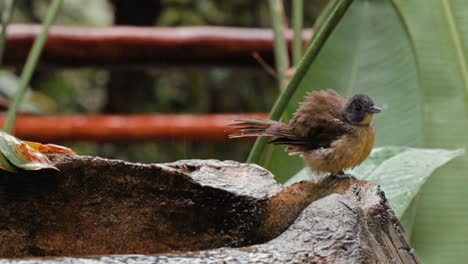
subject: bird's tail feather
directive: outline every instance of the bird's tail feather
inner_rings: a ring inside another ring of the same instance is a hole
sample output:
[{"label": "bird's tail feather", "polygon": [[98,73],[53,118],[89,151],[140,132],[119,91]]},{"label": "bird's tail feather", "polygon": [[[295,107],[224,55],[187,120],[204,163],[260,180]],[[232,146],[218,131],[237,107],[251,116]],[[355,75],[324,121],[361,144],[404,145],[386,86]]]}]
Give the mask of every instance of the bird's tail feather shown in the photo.
[{"label": "bird's tail feather", "polygon": [[247,137],[266,136],[288,136],[288,125],[284,123],[275,121],[255,119],[242,118],[234,120],[234,123],[230,124],[232,128],[227,130],[229,133],[228,137],[231,138]]}]

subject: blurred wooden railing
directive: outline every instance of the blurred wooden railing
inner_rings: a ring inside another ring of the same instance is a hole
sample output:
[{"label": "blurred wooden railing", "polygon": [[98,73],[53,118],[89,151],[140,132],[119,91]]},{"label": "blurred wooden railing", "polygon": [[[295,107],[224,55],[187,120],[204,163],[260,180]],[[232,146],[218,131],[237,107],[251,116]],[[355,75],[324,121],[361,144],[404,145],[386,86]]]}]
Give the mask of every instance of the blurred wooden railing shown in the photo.
[{"label": "blurred wooden railing", "polygon": [[[273,33],[271,29],[250,28],[215,27],[211,26],[199,27],[175,27],[170,28],[152,27],[133,27],[119,26],[95,28],[89,27],[74,27],[52,26],[39,63],[43,65],[66,67],[85,67],[94,66],[115,68],[120,67],[174,66],[254,66],[258,67],[260,63],[252,56],[255,52],[266,62],[273,65]],[[40,32],[40,25],[23,25],[13,24],[8,27],[8,33],[6,41],[5,63],[9,65],[18,65],[23,64],[34,40]],[[303,36],[304,42],[311,38],[312,30],[305,30]],[[289,44],[292,40],[292,32],[287,30],[286,34]]]},{"label": "blurred wooden railing", "polygon": [[[75,141],[118,142],[118,143],[169,140],[179,141],[183,140],[192,141],[200,140],[219,141],[227,140],[227,134],[225,130],[229,128],[228,125],[235,119],[240,117],[259,118],[267,118],[267,114],[257,113],[235,113],[231,114],[208,114],[204,115],[188,114],[153,114],[131,115],[76,115],[54,116],[18,116],[12,133],[22,139],[49,142]],[[0,116],[0,123],[2,126],[5,120],[4,116]]]},{"label": "blurred wooden railing", "polygon": [[[260,67],[259,61],[253,57],[256,52],[264,62],[273,65],[273,32],[269,29],[264,29],[217,27],[185,27],[169,28],[147,27],[129,27],[117,26],[100,28],[52,26],[39,62],[41,66],[68,67],[93,67],[120,68],[174,66],[184,67],[193,66]],[[267,118],[267,113],[238,114],[209,114],[201,115],[179,114],[125,115],[77,115],[55,116],[19,116],[15,124],[14,134],[22,139],[49,142],[72,141],[90,141],[129,142],[170,140],[197,140],[220,141],[227,139],[226,134],[227,125],[236,117],[246,117]],[[8,27],[4,60],[7,65],[19,66],[23,64],[34,40],[40,32],[40,25],[23,25],[13,24]],[[311,36],[312,30],[305,30],[303,36],[304,44]],[[292,40],[292,31],[286,31],[286,37],[290,45]],[[0,122],[4,123],[4,117],[0,117]]]}]

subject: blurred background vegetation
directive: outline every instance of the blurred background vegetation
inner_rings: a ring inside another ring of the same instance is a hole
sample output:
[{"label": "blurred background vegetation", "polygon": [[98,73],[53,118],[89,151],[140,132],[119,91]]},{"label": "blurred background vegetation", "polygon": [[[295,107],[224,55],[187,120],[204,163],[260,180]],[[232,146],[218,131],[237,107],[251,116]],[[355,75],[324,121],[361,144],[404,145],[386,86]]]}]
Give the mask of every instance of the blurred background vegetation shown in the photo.
[{"label": "blurred background vegetation", "polygon": [[[397,145],[438,148],[466,148],[468,140],[467,132],[468,76],[467,68],[468,40],[468,2],[459,0],[356,0],[306,75],[289,107],[290,112],[294,110],[305,92],[314,89],[334,88],[346,96],[358,92],[368,93],[386,110],[376,121],[378,132],[377,145]],[[55,69],[39,68],[35,73],[30,86],[35,93],[31,98],[49,114],[82,113],[203,113],[268,112],[279,93],[277,81],[260,67],[252,68],[200,68],[179,66],[168,68],[159,67],[142,70],[110,71],[104,68]],[[271,27],[267,1],[204,1],[174,0],[160,1],[98,0],[65,0],[55,24],[89,26],[133,25],[148,26],[215,25],[245,27]],[[468,158],[464,156],[438,170],[425,186],[403,219],[411,228],[407,229],[412,244],[425,263],[465,263],[468,258],[468,194]],[[164,162],[190,158],[212,158],[245,161],[252,144],[244,141],[206,142],[184,142],[170,141],[128,145],[84,143],[62,143],[85,155],[94,155],[140,162]],[[11,23],[41,23],[50,1],[18,0]],[[280,170],[288,170],[288,178],[302,167],[284,156],[284,151],[276,149],[266,167],[278,175]],[[304,27],[311,27],[328,0],[306,1],[304,13]],[[284,1],[286,14],[290,18],[291,1]]]},{"label": "blurred background vegetation", "polygon": [[[200,68],[179,66],[167,68],[162,67],[140,70],[110,70],[93,68],[61,69],[37,68],[30,85],[35,94],[36,101],[49,114],[82,113],[224,113],[251,112],[268,112],[278,94],[277,81],[260,67],[247,69],[235,68]],[[203,1],[173,0],[160,1],[150,0],[139,0],[138,4],[127,0],[81,0],[64,2],[54,24],[60,25],[89,26],[133,25],[140,26],[194,26],[213,25],[243,27],[270,27],[270,19],[267,1],[221,1],[207,0]],[[63,143],[83,155],[93,155],[142,162],[167,162],[180,159],[197,158],[212,158],[245,161],[252,143],[247,141],[229,142],[191,142],[168,141],[140,143],[122,145],[106,143]],[[17,0],[11,23],[42,23],[50,1],[40,0]],[[326,1],[314,1],[313,5],[307,5],[305,15],[304,25],[310,27]],[[290,13],[290,3],[286,0],[286,11]]]}]

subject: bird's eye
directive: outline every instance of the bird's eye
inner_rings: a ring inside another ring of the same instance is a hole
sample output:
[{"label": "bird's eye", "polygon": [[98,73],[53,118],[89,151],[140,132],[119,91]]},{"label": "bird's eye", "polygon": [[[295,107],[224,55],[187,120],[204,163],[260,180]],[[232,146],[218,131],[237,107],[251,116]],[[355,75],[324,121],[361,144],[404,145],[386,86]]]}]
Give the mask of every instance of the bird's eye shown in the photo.
[{"label": "bird's eye", "polygon": [[357,111],[361,111],[362,110],[362,106],[360,105],[356,105],[355,108]]}]

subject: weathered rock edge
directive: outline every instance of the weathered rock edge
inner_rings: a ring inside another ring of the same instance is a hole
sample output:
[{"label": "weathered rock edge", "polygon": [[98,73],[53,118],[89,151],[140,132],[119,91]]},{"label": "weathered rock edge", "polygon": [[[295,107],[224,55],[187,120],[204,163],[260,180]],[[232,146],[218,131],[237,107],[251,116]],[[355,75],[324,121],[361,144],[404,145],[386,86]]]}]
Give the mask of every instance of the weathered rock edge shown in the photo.
[{"label": "weathered rock edge", "polygon": [[[276,184],[271,173],[257,166],[229,161],[203,160],[187,160],[164,164],[137,164],[85,156],[50,156],[61,172],[40,171],[18,174],[0,173],[0,257],[9,258],[45,256],[58,258],[2,259],[0,263],[111,263],[168,263],[272,263],[281,262],[316,263],[419,263],[383,193],[377,185],[348,178],[329,177],[319,182],[300,182],[286,188]],[[65,258],[59,256],[85,256],[100,255],[106,256]],[[137,253],[145,255],[112,255]]]}]

